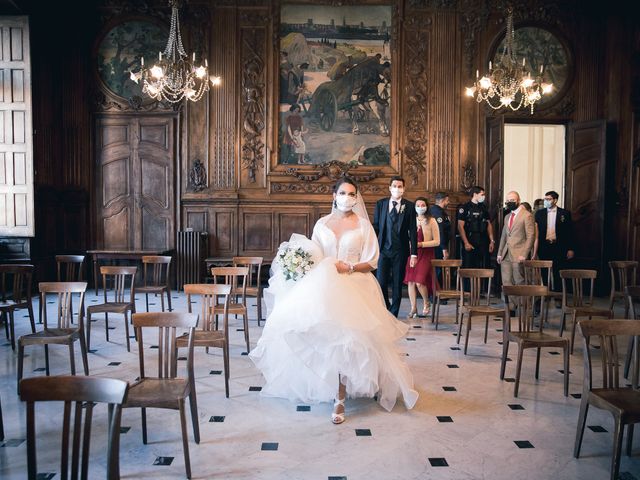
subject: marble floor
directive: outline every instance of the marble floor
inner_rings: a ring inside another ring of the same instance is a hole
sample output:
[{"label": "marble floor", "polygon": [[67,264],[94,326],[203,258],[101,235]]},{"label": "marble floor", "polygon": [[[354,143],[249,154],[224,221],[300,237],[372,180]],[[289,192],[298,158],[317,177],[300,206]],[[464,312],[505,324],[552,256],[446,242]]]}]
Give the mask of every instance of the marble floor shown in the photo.
[{"label": "marble floor", "polygon": [[[263,379],[245,354],[240,320],[232,320],[230,399],[225,398],[221,356],[196,349],[195,364],[201,443],[190,442],[193,478],[248,479],[543,479],[609,479],[613,424],[610,415],[591,408],[579,461],[572,457],[583,373],[581,344],[571,358],[570,397],[562,396],[562,354],[549,348],[542,354],[540,380],[534,380],[535,352],[526,351],[519,397],[513,398],[514,361],[507,364],[507,381],[499,380],[501,322],[491,321],[487,345],[483,344],[480,321],[472,331],[466,357],[456,343],[452,306],[443,307],[440,329],[436,332],[429,319],[404,319],[411,327],[401,345],[421,396],[415,408],[409,411],[400,403],[389,414],[370,399],[348,401],[346,423],[337,426],[330,423],[331,404],[305,405],[259,395]],[[120,459],[122,478],[181,478],[185,477],[178,412],[152,409],[148,412],[149,444],[142,445],[139,409],[123,411]],[[15,388],[17,357],[7,343],[0,345],[0,394],[5,424],[5,441],[0,443],[0,479],[26,479],[25,407],[18,399]],[[105,342],[104,321],[101,317],[93,324],[90,374],[132,380],[138,376],[137,346],[132,340],[132,353],[126,351],[123,324],[113,315],[110,343]],[[57,478],[60,433],[61,403],[38,406],[38,454],[39,478]],[[92,444],[91,478],[104,478],[105,409],[97,409]],[[620,479],[640,479],[640,434],[636,428],[634,456],[622,458]],[[31,347],[25,360],[25,376],[43,375],[44,357],[43,349]],[[52,348],[52,374],[67,374],[69,366],[66,348]],[[252,305],[250,335],[253,346],[262,332],[255,322],[255,305]],[[28,333],[28,322],[21,311],[16,316],[17,335]],[[176,293],[173,300],[175,310],[185,311],[185,296]],[[559,311],[552,308],[552,325],[558,325]],[[87,304],[99,301],[92,292],[87,294]],[[145,304],[140,297],[138,307],[141,312]],[[153,301],[152,309],[159,309],[159,301]]]}]

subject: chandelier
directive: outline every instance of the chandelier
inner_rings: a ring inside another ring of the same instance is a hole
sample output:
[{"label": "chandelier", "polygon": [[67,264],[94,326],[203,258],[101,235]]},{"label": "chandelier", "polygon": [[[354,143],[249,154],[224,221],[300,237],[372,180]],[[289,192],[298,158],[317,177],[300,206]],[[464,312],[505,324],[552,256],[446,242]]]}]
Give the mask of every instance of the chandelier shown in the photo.
[{"label": "chandelier", "polygon": [[140,70],[136,72],[130,71],[130,79],[137,83],[142,82],[142,91],[150,97],[158,101],[166,101],[170,103],[177,103],[185,99],[196,102],[209,90],[209,82],[215,86],[220,85],[221,81],[220,77],[209,77],[207,59],[204,60],[204,65],[195,66],[196,57],[194,52],[190,61],[184,49],[180,31],[177,0],[168,0],[172,11],[169,37],[164,52],[159,52],[158,59],[149,70],[144,63],[144,56],[140,61]]},{"label": "chandelier", "polygon": [[526,67],[526,61],[524,56],[521,63],[517,61],[513,49],[514,38],[513,11],[509,6],[508,12],[505,44],[500,58],[495,66],[489,61],[489,73],[480,78],[477,70],[474,86],[466,88],[466,95],[475,98],[478,103],[486,102],[492,109],[497,110],[504,107],[516,111],[522,107],[529,108],[532,115],[534,110],[534,104],[541,99],[543,94],[549,94],[553,89],[553,84],[543,82],[543,75],[544,65],[541,65],[539,72],[534,80],[531,73]]}]

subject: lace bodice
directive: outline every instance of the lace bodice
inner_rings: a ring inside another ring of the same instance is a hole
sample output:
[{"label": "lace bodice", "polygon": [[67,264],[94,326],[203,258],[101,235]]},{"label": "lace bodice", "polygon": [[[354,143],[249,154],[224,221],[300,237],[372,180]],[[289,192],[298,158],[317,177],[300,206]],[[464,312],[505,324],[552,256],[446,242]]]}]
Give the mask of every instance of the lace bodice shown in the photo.
[{"label": "lace bodice", "polygon": [[332,257],[350,263],[355,264],[365,262],[369,263],[373,268],[377,268],[377,263],[379,252],[378,244],[376,236],[372,226],[367,220],[360,218],[359,223],[359,228],[354,229],[344,232],[340,238],[336,238],[335,234],[326,224],[330,215],[328,215],[319,219],[314,228],[312,240],[320,246],[325,257]]}]

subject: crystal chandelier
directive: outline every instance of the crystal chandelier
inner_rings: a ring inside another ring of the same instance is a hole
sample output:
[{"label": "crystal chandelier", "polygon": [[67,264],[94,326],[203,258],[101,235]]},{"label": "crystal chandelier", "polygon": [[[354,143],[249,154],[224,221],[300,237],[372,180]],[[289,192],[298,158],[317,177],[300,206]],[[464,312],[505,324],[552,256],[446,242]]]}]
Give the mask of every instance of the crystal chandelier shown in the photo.
[{"label": "crystal chandelier", "polygon": [[534,104],[541,99],[543,94],[549,94],[553,89],[552,83],[543,83],[543,75],[544,65],[541,65],[539,73],[534,80],[531,74],[526,68],[526,61],[524,57],[521,63],[517,61],[513,51],[514,36],[513,17],[513,9],[509,7],[508,12],[505,44],[500,58],[494,67],[490,60],[488,74],[480,78],[477,70],[474,86],[466,88],[466,95],[475,98],[478,103],[486,102],[492,109],[497,110],[504,107],[516,111],[522,107],[529,108],[532,115],[534,110]]},{"label": "crystal chandelier", "polygon": [[164,52],[159,52],[158,59],[149,70],[144,63],[144,57],[141,57],[139,72],[130,71],[130,79],[137,83],[142,79],[143,93],[158,101],[166,101],[170,103],[178,103],[185,98],[196,103],[209,89],[209,82],[216,87],[221,83],[220,77],[209,77],[207,60],[204,61],[204,65],[195,66],[195,51],[190,62],[183,46],[180,30],[178,14],[178,0],[168,0],[172,11],[169,37]]}]

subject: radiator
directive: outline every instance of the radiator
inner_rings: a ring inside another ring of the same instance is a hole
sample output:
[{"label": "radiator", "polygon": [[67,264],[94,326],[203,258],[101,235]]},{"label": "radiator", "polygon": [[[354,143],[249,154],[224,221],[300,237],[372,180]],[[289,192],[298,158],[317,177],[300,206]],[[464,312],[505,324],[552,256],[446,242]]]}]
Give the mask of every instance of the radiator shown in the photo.
[{"label": "radiator", "polygon": [[188,230],[178,232],[177,243],[177,286],[178,290],[183,290],[184,284],[197,283],[202,283],[204,267],[204,261],[208,251],[208,233]]}]

